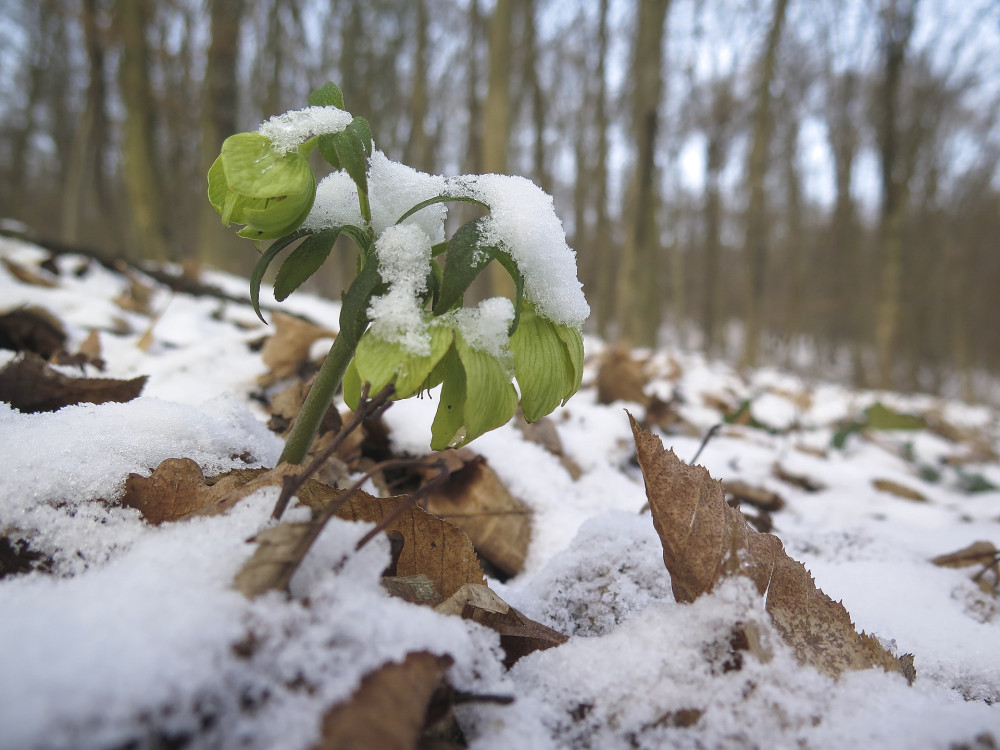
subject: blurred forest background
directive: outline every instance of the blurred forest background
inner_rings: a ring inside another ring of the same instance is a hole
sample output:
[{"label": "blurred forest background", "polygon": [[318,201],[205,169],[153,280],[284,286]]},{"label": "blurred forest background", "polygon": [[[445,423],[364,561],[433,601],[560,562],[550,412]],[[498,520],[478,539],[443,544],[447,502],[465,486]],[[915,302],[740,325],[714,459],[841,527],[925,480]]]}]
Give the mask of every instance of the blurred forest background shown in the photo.
[{"label": "blurred forest background", "polygon": [[[669,341],[748,364],[773,363],[870,386],[942,391],[972,399],[995,399],[1000,351],[1000,4],[988,0],[1,0],[0,11],[0,217],[25,224],[35,236],[131,259],[195,260],[245,274],[257,258],[252,244],[223,229],[205,196],[205,175],[224,137],[305,102],[308,92],[329,79],[342,85],[348,109],[371,120],[378,148],[418,169],[434,173],[505,172],[526,175],[554,195],[594,311],[590,330],[637,346]],[[326,293],[337,294],[350,259],[331,266],[322,283]]]}]

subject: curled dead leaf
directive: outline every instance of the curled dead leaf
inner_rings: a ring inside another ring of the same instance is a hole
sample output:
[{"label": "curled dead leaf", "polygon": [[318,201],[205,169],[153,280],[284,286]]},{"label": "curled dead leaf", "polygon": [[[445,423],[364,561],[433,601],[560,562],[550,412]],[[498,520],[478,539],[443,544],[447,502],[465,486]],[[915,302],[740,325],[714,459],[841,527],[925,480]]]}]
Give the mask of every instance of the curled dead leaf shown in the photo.
[{"label": "curled dead leaf", "polygon": [[767,512],[775,512],[781,510],[785,504],[784,499],[778,494],[767,489],[738,480],[724,480],[724,491],[742,503],[746,503]]},{"label": "curled dead leaf", "polygon": [[0,349],[21,352],[32,352],[44,359],[49,359],[64,349],[67,336],[60,321],[44,309],[38,307],[30,306],[15,309],[0,316]]},{"label": "curled dead leaf", "polygon": [[97,378],[69,377],[52,368],[39,356],[31,352],[26,352],[0,369],[0,401],[4,401],[24,413],[54,411],[65,406],[83,403],[101,404],[111,402],[125,403],[139,396],[147,380],[146,376],[125,380]]},{"label": "curled dead leaf", "polygon": [[[522,570],[531,536],[531,511],[523,503],[512,496],[500,479],[483,458],[469,451],[448,451],[443,456],[449,463],[450,475],[446,482],[428,493],[425,506],[431,513],[452,523],[466,533],[481,556],[506,575],[514,575]],[[441,459],[440,455],[430,457],[436,461]]]},{"label": "curled dead leaf", "polygon": [[871,481],[873,486],[878,491],[893,495],[902,499],[925,503],[928,502],[927,498],[920,492],[895,481],[884,479],[875,479]]},{"label": "curled dead leaf", "polygon": [[609,404],[619,400],[647,405],[650,397],[644,392],[648,381],[643,362],[632,357],[630,348],[620,344],[611,348],[602,356],[597,378],[597,395],[598,403]]},{"label": "curled dead leaf", "polygon": [[567,636],[527,617],[506,603],[486,585],[469,583],[464,585],[445,601],[435,607],[438,612],[468,619],[490,628],[499,634],[505,654],[504,665],[509,668],[520,658],[534,651],[555,647],[569,641]]},{"label": "curled dead leaf", "polygon": [[133,473],[127,476],[122,504],[139,510],[147,522],[153,525],[180,520],[197,515],[204,515],[237,485],[239,480],[234,476],[224,476],[212,485],[208,483],[200,466],[190,458],[172,458],[164,460],[148,477]]},{"label": "curled dead leaf", "polygon": [[810,574],[801,563],[787,556],[778,537],[753,531],[739,512],[726,504],[723,486],[702,467],[685,465],[672,451],[664,449],[658,437],[640,429],[629,414],[654,523],[661,542],[675,597],[679,602],[689,602],[709,591],[725,576],[736,574],[749,576],[765,601],[765,607],[779,633],[792,649],[798,661],[835,677],[846,671],[877,667],[902,674],[911,682],[915,676],[911,655],[896,659],[871,636],[856,631],[846,609],[817,588]]},{"label": "curled dead leaf", "polygon": [[412,750],[417,747],[426,726],[440,718],[441,708],[433,705],[435,695],[446,691],[445,677],[453,661],[450,656],[440,656],[425,652],[414,652],[407,655],[402,663],[388,663],[365,676],[358,688],[349,699],[332,707],[323,718],[320,738],[312,750]]},{"label": "curled dead leaf", "polygon": [[966,567],[976,565],[985,565],[997,562],[998,549],[992,542],[981,540],[975,542],[968,546],[954,552],[938,556],[931,560],[932,564],[942,567]]}]

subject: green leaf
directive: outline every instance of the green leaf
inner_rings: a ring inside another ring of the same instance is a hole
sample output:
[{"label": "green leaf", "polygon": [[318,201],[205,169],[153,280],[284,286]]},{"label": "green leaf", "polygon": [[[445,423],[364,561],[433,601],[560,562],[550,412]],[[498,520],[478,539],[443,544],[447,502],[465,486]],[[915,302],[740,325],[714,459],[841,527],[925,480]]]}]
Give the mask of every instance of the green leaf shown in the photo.
[{"label": "green leaf", "polygon": [[339,162],[356,184],[360,192],[367,195],[368,191],[367,179],[368,161],[365,147],[360,137],[355,133],[348,130],[337,132],[331,136]]},{"label": "green leaf", "polygon": [[373,295],[383,284],[379,270],[377,261],[371,258],[362,268],[343,297],[340,318],[340,325],[341,335],[350,335],[354,341],[359,341],[369,322],[367,312]]},{"label": "green leaf", "polygon": [[888,430],[913,430],[922,429],[927,426],[926,420],[922,417],[899,412],[887,407],[880,402],[876,402],[864,411],[866,427],[871,429]]},{"label": "green leaf", "polygon": [[370,157],[373,149],[373,138],[370,126],[367,120],[362,117],[354,117],[345,130],[353,133],[358,136],[364,147],[366,156]]},{"label": "green leaf", "polygon": [[324,159],[337,171],[343,169],[339,158],[337,152],[333,134],[321,134],[316,141],[320,152]]},{"label": "green leaf", "polygon": [[576,390],[575,370],[564,342],[552,322],[536,314],[531,305],[525,305],[520,318],[520,323],[510,340],[510,348],[513,355],[515,374],[521,394],[521,405],[526,421],[533,422],[550,413]]},{"label": "green leaf", "polygon": [[305,159],[295,151],[282,154],[273,149],[271,141],[258,133],[240,133],[229,137],[224,141],[221,151],[221,158],[228,189],[244,197],[265,199],[298,194],[315,187],[315,179]]},{"label": "green leaf", "polygon": [[274,293],[276,300],[281,301],[285,299],[320,268],[329,256],[335,242],[340,233],[340,227],[321,231],[308,237],[292,252],[279,269],[274,282]]},{"label": "green leaf", "polygon": [[[465,374],[466,402],[464,406],[465,434],[456,447],[463,445],[483,434],[507,423],[516,412],[518,401],[517,393],[511,381],[510,372],[500,360],[485,351],[473,348],[467,344],[461,334],[455,334],[455,348],[460,358]],[[449,382],[446,375],[445,386]]]},{"label": "green leaf", "polygon": [[452,236],[448,244],[448,252],[441,283],[441,290],[433,310],[435,315],[440,315],[449,310],[463,298],[465,292],[478,274],[497,254],[497,249],[493,247],[481,247],[480,242],[479,219],[463,224]]},{"label": "green leaf", "polygon": [[452,446],[453,442],[464,441],[465,437],[463,431],[465,423],[466,379],[464,368],[457,352],[453,346],[442,360],[443,384],[439,398],[439,403],[432,425],[431,449],[442,450]]},{"label": "green leaf", "polygon": [[308,100],[308,106],[333,106],[341,110],[345,110],[343,94],[339,86],[329,81],[309,94]]},{"label": "green leaf", "polygon": [[295,232],[273,242],[266,252],[262,254],[251,273],[250,280],[250,297],[253,309],[262,322],[266,323],[260,311],[259,304],[259,294],[261,282],[268,267],[277,255],[281,251],[291,243],[305,235],[305,232]]}]

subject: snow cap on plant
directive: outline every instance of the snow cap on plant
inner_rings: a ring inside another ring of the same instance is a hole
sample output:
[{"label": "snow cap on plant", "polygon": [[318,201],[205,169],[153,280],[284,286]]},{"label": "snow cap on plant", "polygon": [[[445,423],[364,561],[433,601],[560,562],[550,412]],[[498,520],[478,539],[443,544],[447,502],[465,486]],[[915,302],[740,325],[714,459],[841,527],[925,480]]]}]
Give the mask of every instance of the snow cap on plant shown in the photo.
[{"label": "snow cap on plant", "polygon": [[[341,379],[348,404],[356,408],[366,383],[372,395],[391,383],[398,400],[441,385],[430,445],[436,449],[461,445],[507,422],[520,404],[528,421],[537,420],[567,400],[581,386],[583,354],[581,327],[590,312],[576,274],[575,253],[568,246],[551,198],[525,178],[500,175],[445,177],[428,175],[392,161],[374,148],[367,122],[344,111],[340,88],[328,83],[310,97],[309,108],[273,118],[256,133],[231,137],[209,175],[209,198],[226,221],[248,224],[240,235],[254,238],[279,237],[263,254],[251,276],[251,298],[256,312],[263,273],[279,254],[301,239],[280,266],[274,285],[275,299],[283,300],[323,265],[339,235],[348,236],[358,248],[358,275],[343,295],[339,335],[317,379],[324,391],[323,412]],[[489,298],[474,308],[464,308],[464,297],[475,277],[495,260],[514,281],[515,299]],[[446,202],[472,203],[486,212],[445,238]],[[307,161],[315,146],[335,170],[317,185]],[[283,460],[300,461],[319,420],[310,412],[305,447],[287,448]],[[297,424],[288,441],[297,440]]]}]

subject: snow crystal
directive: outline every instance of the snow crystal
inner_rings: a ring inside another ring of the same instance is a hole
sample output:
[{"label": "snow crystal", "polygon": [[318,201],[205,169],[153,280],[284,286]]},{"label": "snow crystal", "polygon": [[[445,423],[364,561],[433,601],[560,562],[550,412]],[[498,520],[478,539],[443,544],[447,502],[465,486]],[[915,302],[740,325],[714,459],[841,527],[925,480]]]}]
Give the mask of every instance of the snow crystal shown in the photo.
[{"label": "snow crystal", "polygon": [[[389,159],[381,151],[375,150],[371,156],[369,174],[369,199],[372,216],[372,226],[377,235],[394,225],[404,213],[421,202],[447,193],[447,181],[444,177],[430,175]],[[406,219],[404,223],[418,225],[427,235],[433,245],[445,240],[444,223],[447,214],[446,204],[439,203],[425,207]]]},{"label": "snow crystal", "polygon": [[276,152],[284,153],[294,150],[310,139],[318,135],[331,134],[344,130],[353,119],[350,113],[332,106],[316,106],[288,112],[272,117],[261,125],[258,130],[261,135],[270,139]]},{"label": "snow crystal", "polygon": [[426,291],[426,277],[431,251],[431,241],[418,225],[403,224],[387,228],[377,239],[375,245],[381,277],[390,286],[387,294],[373,298],[368,311],[372,333],[380,338],[400,344],[408,351],[423,356],[430,354],[430,340],[418,297]]},{"label": "snow crystal", "polygon": [[453,180],[450,184],[454,193],[468,195],[490,206],[490,214],[482,224],[485,244],[498,246],[512,256],[525,280],[525,293],[543,316],[557,323],[578,327],[586,320],[590,311],[577,276],[576,254],[567,244],[562,224],[555,212],[552,198],[528,179],[517,176],[489,174]]},{"label": "snow crystal", "polygon": [[317,232],[323,229],[350,225],[360,228],[364,223],[361,215],[356,184],[345,171],[336,171],[323,178],[318,184],[312,209],[300,228],[312,232]]},{"label": "snow crystal", "polygon": [[513,306],[509,299],[502,297],[494,297],[482,301],[474,308],[463,308],[453,311],[452,316],[456,326],[465,340],[472,348],[484,351],[497,358],[501,358],[507,356],[508,330],[514,316]]}]

